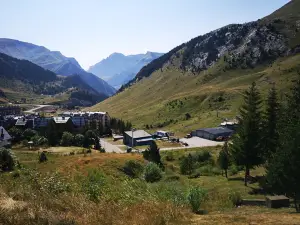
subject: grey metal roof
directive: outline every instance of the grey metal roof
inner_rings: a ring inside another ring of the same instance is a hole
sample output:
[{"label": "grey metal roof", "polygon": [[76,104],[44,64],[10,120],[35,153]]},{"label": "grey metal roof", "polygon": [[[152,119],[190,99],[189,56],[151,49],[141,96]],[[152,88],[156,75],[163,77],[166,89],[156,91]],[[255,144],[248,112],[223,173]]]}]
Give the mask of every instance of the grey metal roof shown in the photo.
[{"label": "grey metal roof", "polygon": [[[11,139],[11,137],[7,131],[1,126],[0,127],[0,141],[9,140]],[[4,136],[2,137],[1,138],[2,131]]]},{"label": "grey metal roof", "polygon": [[216,127],[214,128],[206,128],[195,130],[198,131],[202,131],[212,134],[217,134],[228,133],[233,132],[233,130],[223,127]]},{"label": "grey metal roof", "polygon": [[[137,130],[133,132],[133,138],[141,138],[146,137],[144,138],[148,137],[152,137],[152,135],[143,130]],[[132,131],[127,131],[125,132],[128,136],[132,137]]]}]

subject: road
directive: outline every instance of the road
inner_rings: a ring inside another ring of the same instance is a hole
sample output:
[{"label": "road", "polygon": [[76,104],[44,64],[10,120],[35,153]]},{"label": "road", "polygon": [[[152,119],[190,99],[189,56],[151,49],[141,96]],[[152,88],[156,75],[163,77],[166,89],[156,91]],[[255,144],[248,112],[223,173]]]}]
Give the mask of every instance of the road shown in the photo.
[{"label": "road", "polygon": [[35,111],[45,107],[52,106],[50,105],[34,105],[36,106],[32,109],[31,109],[23,112],[28,113],[34,113]]},{"label": "road", "polygon": [[103,148],[104,148],[106,152],[111,153],[115,152],[116,153],[126,153],[125,151],[121,150],[118,146],[114,145],[113,145],[110,143],[101,138],[100,139],[100,143]]}]

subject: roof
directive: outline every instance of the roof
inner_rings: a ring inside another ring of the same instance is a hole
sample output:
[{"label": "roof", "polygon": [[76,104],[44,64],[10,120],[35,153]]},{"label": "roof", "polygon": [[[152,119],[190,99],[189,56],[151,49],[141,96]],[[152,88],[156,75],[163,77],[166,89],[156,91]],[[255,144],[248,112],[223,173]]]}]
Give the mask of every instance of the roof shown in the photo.
[{"label": "roof", "polygon": [[16,123],[15,125],[18,126],[25,126],[27,122],[27,119],[23,118],[19,118]]},{"label": "roof", "polygon": [[[0,127],[0,141],[6,140],[10,140],[12,138],[6,130],[1,126]],[[1,135],[3,131],[3,138]]]},{"label": "roof", "polygon": [[153,138],[144,138],[142,139],[141,139],[135,141],[139,143],[142,142],[153,141]]},{"label": "roof", "polygon": [[49,124],[47,123],[53,118],[47,117],[42,117],[34,119],[35,126],[38,127],[45,127]]},{"label": "roof", "polygon": [[[148,137],[152,137],[152,135],[143,130],[135,130],[133,133],[133,138],[139,138]],[[125,132],[128,136],[132,137],[132,131],[127,131]]]},{"label": "roof", "polygon": [[60,124],[68,123],[66,122],[71,118],[69,117],[53,117],[54,122]]},{"label": "roof", "polygon": [[223,127],[216,127],[214,128],[206,128],[196,130],[198,131],[202,131],[212,134],[216,134],[229,133],[234,132],[233,130]]}]

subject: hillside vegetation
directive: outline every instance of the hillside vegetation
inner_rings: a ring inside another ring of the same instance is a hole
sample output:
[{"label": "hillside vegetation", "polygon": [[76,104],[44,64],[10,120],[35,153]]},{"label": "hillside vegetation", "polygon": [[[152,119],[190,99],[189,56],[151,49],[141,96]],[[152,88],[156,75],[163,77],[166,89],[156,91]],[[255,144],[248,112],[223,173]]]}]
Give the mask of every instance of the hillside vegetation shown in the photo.
[{"label": "hillside vegetation", "polygon": [[[237,24],[229,25],[201,36],[197,37],[186,43],[179,46],[142,68],[135,78],[121,89],[122,92],[91,108],[95,110],[108,111],[111,115],[132,121],[135,126],[153,129],[161,127],[175,131],[181,134],[200,127],[216,126],[225,118],[236,117],[243,91],[255,80],[264,94],[274,82],[280,91],[282,98],[297,75],[300,57],[298,53],[300,41],[299,37],[300,27],[300,12],[295,9],[300,7],[300,1],[293,1],[269,16],[259,21],[243,24]],[[186,114],[192,115],[190,119]]]}]

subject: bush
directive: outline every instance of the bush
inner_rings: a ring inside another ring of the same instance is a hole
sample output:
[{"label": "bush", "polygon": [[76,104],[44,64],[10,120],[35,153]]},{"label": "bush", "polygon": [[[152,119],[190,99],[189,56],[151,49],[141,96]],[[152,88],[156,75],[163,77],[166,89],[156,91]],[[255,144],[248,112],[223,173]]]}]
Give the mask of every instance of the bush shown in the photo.
[{"label": "bush", "polygon": [[23,136],[27,141],[31,140],[31,138],[35,136],[36,134],[37,136],[37,132],[34,130],[27,128],[29,129],[27,129],[23,132]]},{"label": "bush", "polygon": [[0,148],[0,170],[5,171],[12,171],[14,169],[15,163],[15,157],[11,150],[9,149],[4,148]]},{"label": "bush", "polygon": [[236,206],[237,206],[241,204],[242,200],[241,194],[238,192],[232,190],[227,194],[229,195],[229,199],[235,207]]},{"label": "bush", "polygon": [[150,183],[158,181],[162,178],[162,172],[160,168],[157,164],[150,162],[150,164],[149,162],[145,168],[144,173],[144,177],[147,183],[148,182],[152,182]]},{"label": "bush", "polygon": [[212,165],[206,165],[201,167],[196,171],[198,172],[203,176],[210,176],[219,175],[221,174],[221,170],[219,168],[211,166]]},{"label": "bush", "polygon": [[48,139],[44,137],[36,135],[32,137],[31,140],[32,141],[34,146],[44,146],[48,144]]},{"label": "bush", "polygon": [[174,161],[175,159],[174,155],[172,151],[168,151],[165,157],[165,160],[168,161]]},{"label": "bush", "polygon": [[71,146],[73,144],[74,140],[74,136],[69,132],[63,132],[61,141],[61,145],[64,146]]},{"label": "bush", "polygon": [[100,196],[105,183],[105,177],[100,171],[96,170],[90,170],[88,174],[87,178],[83,183],[83,191],[87,194],[88,198],[92,201],[97,202],[100,200]]},{"label": "bush", "polygon": [[207,191],[206,190],[199,187],[194,187],[189,190],[189,192],[187,198],[192,208],[193,212],[199,212],[201,204],[202,204],[205,199],[206,195],[207,195]]},{"label": "bush", "polygon": [[84,135],[80,134],[76,134],[74,138],[74,144],[75,146],[82,147],[83,145],[84,139]]},{"label": "bush", "polygon": [[197,162],[204,163],[202,162],[206,162],[210,160],[211,160],[212,157],[209,151],[205,150],[200,152],[196,155],[196,158]]},{"label": "bush", "polygon": [[238,174],[238,172],[243,170],[243,167],[242,166],[238,166],[234,164],[232,164],[229,169],[230,173],[230,175],[234,175]]},{"label": "bush", "polygon": [[105,148],[100,148],[99,152],[100,150],[100,153],[105,153],[106,152]]},{"label": "bush", "polygon": [[39,156],[39,162],[42,163],[47,161],[48,160],[45,152],[42,152]]},{"label": "bush", "polygon": [[191,175],[193,173],[194,167],[194,162],[193,158],[191,154],[190,153],[187,157],[183,157],[180,162],[180,170],[181,174],[187,175]]},{"label": "bush", "polygon": [[133,160],[130,160],[126,162],[123,168],[123,172],[129,176],[133,178],[136,178],[140,176],[143,171],[143,167],[142,164],[137,161]]}]

